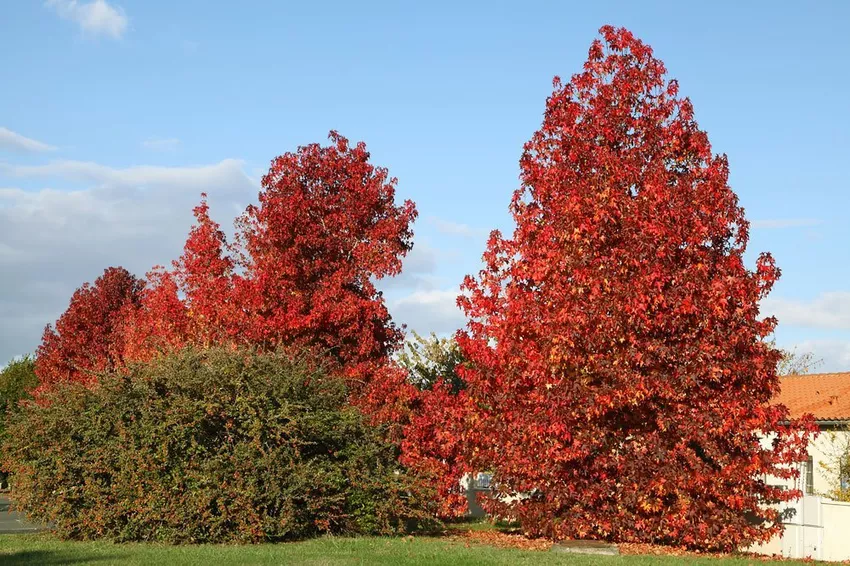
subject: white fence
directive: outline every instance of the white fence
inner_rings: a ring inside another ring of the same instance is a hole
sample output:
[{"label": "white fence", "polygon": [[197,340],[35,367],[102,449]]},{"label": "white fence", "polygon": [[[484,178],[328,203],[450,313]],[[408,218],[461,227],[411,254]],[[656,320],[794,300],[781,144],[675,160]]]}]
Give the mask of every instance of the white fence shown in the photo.
[{"label": "white fence", "polygon": [[816,496],[806,495],[789,506],[795,511],[792,516],[786,520],[784,534],[780,537],[776,537],[767,543],[750,549],[754,552],[771,555],[780,555],[791,558],[811,558],[817,560],[835,561],[850,560],[850,503],[842,503]]}]

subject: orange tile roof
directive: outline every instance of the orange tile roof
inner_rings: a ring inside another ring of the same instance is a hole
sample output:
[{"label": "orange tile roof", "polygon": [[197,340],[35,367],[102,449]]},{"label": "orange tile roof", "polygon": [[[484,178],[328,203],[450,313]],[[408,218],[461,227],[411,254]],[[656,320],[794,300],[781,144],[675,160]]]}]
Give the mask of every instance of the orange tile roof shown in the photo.
[{"label": "orange tile roof", "polygon": [[841,373],[831,373],[785,376],[781,377],[781,393],[773,400],[787,406],[790,410],[792,417],[798,417],[807,413],[813,414],[816,420],[822,421],[837,420],[850,420],[850,371]]}]

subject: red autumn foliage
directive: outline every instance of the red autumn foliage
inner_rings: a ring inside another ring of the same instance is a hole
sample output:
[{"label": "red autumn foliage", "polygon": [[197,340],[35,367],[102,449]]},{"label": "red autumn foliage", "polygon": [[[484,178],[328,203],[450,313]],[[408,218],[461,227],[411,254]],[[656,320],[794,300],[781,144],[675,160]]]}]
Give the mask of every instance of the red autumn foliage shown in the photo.
[{"label": "red autumn foliage", "polygon": [[440,498],[438,513],[443,518],[463,517],[468,511],[467,495],[460,482],[461,477],[473,471],[467,466],[465,455],[469,409],[465,391],[454,392],[450,382],[440,379],[429,390],[418,391],[406,422],[402,447],[402,463],[423,472],[431,478]]},{"label": "red autumn foliage", "polygon": [[[698,129],[689,100],[682,99],[651,50],[626,31],[606,27],[592,47],[584,71],[563,86],[557,79],[541,128],[526,146],[521,163],[523,184],[510,205],[517,227],[511,239],[492,234],[479,278],[467,278],[461,304],[471,321],[458,338],[469,365],[460,371],[467,388],[456,393],[443,383],[418,392],[389,358],[402,340],[373,281],[400,273],[402,257],[410,250],[415,209],[411,202],[395,205],[395,179],[371,163],[364,144],[353,146],[333,131],[329,147],[312,144],[276,158],[263,181],[258,203],[238,218],[236,246],[230,246],[202,200],[182,255],[169,270],[154,269],[144,286],[125,271],[113,268],[75,293],[68,311],[45,334],[37,370],[44,388],[59,380],[94,381],[96,373],[188,344],[201,346],[247,344],[263,349],[286,347],[311,350],[347,379],[355,402],[377,420],[394,423],[393,434],[403,443],[403,462],[431,475],[443,496],[443,515],[459,514],[465,504],[457,479],[471,470],[493,470],[497,494],[514,497],[487,503],[495,513],[521,521],[526,534],[556,538],[579,537],[728,550],[771,537],[780,527],[771,505],[798,495],[769,486],[764,477],[795,475],[787,465],[801,459],[810,422],[788,422],[788,410],[768,403],[780,386],[775,371],[779,353],[765,342],[776,320],[759,318],[758,305],[780,274],[769,255],[760,256],[755,272],[743,265],[749,227],[729,185],[726,158],[713,155],[705,133]],[[759,444],[764,433],[774,437],[772,445]]]},{"label": "red autumn foliage", "polygon": [[[218,224],[210,218],[206,194],[202,194],[202,202],[193,210],[197,223],[191,229],[184,247],[184,254],[174,263],[174,283],[183,295],[188,336],[198,345],[205,346],[233,341],[239,329],[239,307],[234,299],[233,287],[238,278],[234,274],[235,262],[228,254],[229,250],[224,233]],[[170,320],[180,321],[180,314],[175,313]],[[163,281],[154,287],[170,285],[168,281]],[[169,291],[166,296],[173,297]]]},{"label": "red autumn foliage", "polygon": [[236,302],[233,288],[238,278],[235,274],[235,261],[227,254],[230,250],[220,226],[210,218],[206,194],[202,194],[202,201],[193,211],[197,223],[191,228],[181,258],[172,262],[173,270],[168,271],[161,267],[154,268],[147,276],[147,286],[143,294],[140,308],[126,316],[126,320],[131,338],[128,342],[128,359],[147,360],[159,352],[192,344],[199,347],[206,347],[241,342],[237,334],[241,317],[241,306]]},{"label": "red autumn foliage", "polygon": [[471,543],[478,544],[482,544],[499,548],[516,549],[526,551],[549,551],[552,547],[552,541],[542,538],[530,539],[517,533],[493,529],[470,529],[463,531],[459,531],[450,535],[450,540],[465,543],[467,547]]},{"label": "red autumn foliage", "polygon": [[123,268],[110,266],[93,284],[86,283],[73,294],[68,308],[53,325],[45,328],[41,344],[37,351],[35,371],[40,383],[39,388],[49,387],[52,383],[74,381],[91,384],[96,381],[98,373],[112,370],[123,365],[125,357],[125,335],[124,314],[137,308],[140,303],[144,282],[136,278]]},{"label": "red autumn foliage", "polygon": [[[689,99],[678,97],[678,83],[665,79],[665,68],[649,48],[626,30],[603,27],[601,40],[593,41],[584,70],[564,85],[556,78],[541,127],[525,146],[521,162],[521,185],[510,204],[516,227],[511,239],[493,232],[484,257],[486,266],[477,278],[467,277],[459,303],[471,319],[458,340],[471,366],[462,372],[475,416],[469,433],[471,466],[493,470],[497,495],[516,496],[512,502],[489,501],[492,511],[521,521],[524,531],[535,536],[681,544],[694,548],[730,549],[766,539],[781,529],[773,504],[800,495],[768,485],[767,476],[786,478],[796,473],[787,465],[801,460],[810,423],[782,424],[790,418],[786,407],[768,405],[780,386],[775,367],[781,354],[765,341],[777,321],[759,318],[759,303],[780,275],[770,255],[761,255],[753,272],[743,265],[749,226],[728,181],[727,158],[713,154],[706,134],[698,128]],[[774,443],[759,444],[762,433],[773,435]]]},{"label": "red autumn foliage", "polygon": [[236,298],[247,318],[239,333],[250,343],[272,347],[279,344],[295,345],[325,353],[338,362],[352,385],[364,384],[375,370],[387,363],[390,354],[399,346],[403,334],[392,322],[380,292],[375,288],[374,280],[400,273],[403,258],[412,247],[411,225],[418,213],[410,200],[398,206],[394,202],[396,179],[390,178],[386,169],[369,164],[369,155],[363,142],[353,146],[336,132],[330,132],[331,146],[312,144],[276,158],[263,181],[258,206],[250,206],[239,220],[238,239],[243,251],[244,276],[236,286]]},{"label": "red autumn foliage", "polygon": [[129,360],[146,360],[165,350],[186,345],[251,345],[264,349],[283,347],[312,350],[346,378],[362,404],[379,417],[401,424],[406,421],[415,393],[400,370],[391,365],[390,356],[400,345],[403,333],[392,322],[383,299],[373,281],[400,273],[402,259],[412,247],[411,225],[417,214],[411,201],[395,205],[395,181],[385,168],[373,166],[363,142],[354,146],[336,132],[330,132],[331,145],[310,144],[276,158],[263,180],[258,206],[250,206],[237,222],[237,246],[229,246],[218,224],[210,218],[206,195],[195,209],[196,225],[191,229],[181,257],[170,270],[155,268],[148,276],[146,287],[122,270],[125,281],[120,289],[116,274],[109,272],[92,287],[85,286],[76,293],[68,312],[57,322],[57,331],[48,330],[39,353],[41,382],[46,386],[59,379],[76,379],[88,382],[96,378],[75,368],[98,370],[115,368]]},{"label": "red autumn foliage", "polygon": [[156,268],[147,274],[147,284],[141,295],[140,305],[125,311],[123,317],[125,344],[125,359],[129,361],[148,361],[160,353],[185,346],[190,343],[190,320],[186,303],[180,296],[180,290],[173,274],[161,268]]},{"label": "red autumn foliage", "polygon": [[[752,553],[732,552],[703,552],[678,546],[655,545],[643,543],[621,543],[616,546],[620,555],[649,556],[668,556],[692,559],[703,559],[708,558],[739,561],[743,563],[744,558],[751,564],[755,562],[772,562],[787,561],[795,563],[801,562],[796,559],[786,558],[780,555],[764,555]],[[510,548],[528,551],[552,551],[554,542],[544,538],[530,539],[515,532],[511,529],[496,529],[476,530],[469,530],[453,532],[448,538],[454,542],[464,542],[468,547],[470,543],[481,544],[503,548]]]}]

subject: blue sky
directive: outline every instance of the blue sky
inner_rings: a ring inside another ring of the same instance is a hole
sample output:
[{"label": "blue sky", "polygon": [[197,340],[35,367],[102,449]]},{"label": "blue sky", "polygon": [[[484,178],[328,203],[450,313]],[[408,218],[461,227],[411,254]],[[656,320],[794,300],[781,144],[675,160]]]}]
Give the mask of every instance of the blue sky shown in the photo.
[{"label": "blue sky", "polygon": [[327,2],[319,3],[96,0],[4,2],[0,8],[0,234],[0,363],[36,347],[43,326],[63,311],[73,290],[109,265],[122,264],[138,274],[179,254],[200,191],[208,191],[214,216],[225,225],[256,196],[258,180],[272,157],[306,143],[325,140],[329,129],[367,143],[375,163],[387,166],[399,180],[399,196],[416,200],[420,213],[413,252],[400,279],[386,284],[388,302],[395,318],[420,331],[450,332],[463,322],[453,304],[462,275],[477,270],[488,230],[511,228],[507,205],[516,186],[521,146],[539,125],[553,75],[568,77],[579,69],[601,24],[626,26],[651,45],[695,105],[697,118],[717,150],[730,156],[732,184],[753,223],[749,265],[760,250],[773,251],[784,275],[763,308],[780,316],[779,345],[813,351],[824,360],[823,370],[850,370],[850,223],[846,220],[850,196],[850,42],[844,25],[850,20],[850,2],[820,2],[809,5],[774,2],[550,2]]}]

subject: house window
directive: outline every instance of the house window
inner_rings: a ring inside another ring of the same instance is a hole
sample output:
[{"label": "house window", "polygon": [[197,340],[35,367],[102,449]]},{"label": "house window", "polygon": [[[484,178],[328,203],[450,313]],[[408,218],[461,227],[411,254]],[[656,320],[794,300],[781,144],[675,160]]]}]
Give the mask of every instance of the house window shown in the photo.
[{"label": "house window", "polygon": [[809,456],[806,463],[805,474],[805,494],[810,495],[814,495],[814,464],[813,457]]},{"label": "house window", "polygon": [[840,487],[842,491],[846,490],[850,490],[850,462],[844,462],[840,467],[839,477]]}]

